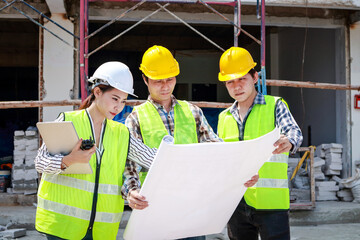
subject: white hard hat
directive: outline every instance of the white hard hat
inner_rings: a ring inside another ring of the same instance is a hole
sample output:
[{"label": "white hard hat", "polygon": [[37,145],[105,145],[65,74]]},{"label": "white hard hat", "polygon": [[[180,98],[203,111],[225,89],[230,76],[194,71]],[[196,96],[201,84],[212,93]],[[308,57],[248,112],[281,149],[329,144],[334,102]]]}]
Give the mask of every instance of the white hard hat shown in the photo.
[{"label": "white hard hat", "polygon": [[124,64],[120,62],[113,61],[111,62],[107,62],[98,67],[91,78],[88,81],[94,84],[93,88],[98,85],[102,84],[109,85],[119,90],[137,97],[134,93],[133,84],[133,78],[131,73],[128,67]]}]

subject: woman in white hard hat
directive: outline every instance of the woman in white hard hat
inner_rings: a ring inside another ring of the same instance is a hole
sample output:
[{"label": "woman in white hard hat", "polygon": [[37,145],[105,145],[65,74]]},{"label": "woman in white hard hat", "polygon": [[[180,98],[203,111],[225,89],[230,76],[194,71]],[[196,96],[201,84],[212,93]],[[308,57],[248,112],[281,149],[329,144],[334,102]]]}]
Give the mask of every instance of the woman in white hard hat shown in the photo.
[{"label": "woman in white hard hat", "polygon": [[[133,95],[133,79],[128,67],[124,64],[119,62],[107,62],[100,66],[89,81],[93,84],[91,95],[86,99],[79,110],[61,113],[56,121],[72,121],[80,139],[69,155],[50,155],[45,144],[39,149],[35,162],[36,168],[43,175],[39,187],[36,220],[36,229],[40,232],[45,233],[48,239],[115,239],[118,231],[124,204],[121,194],[121,188],[123,184],[123,176],[128,170],[125,163],[127,159],[134,161],[148,169],[155,154],[156,150],[148,147],[138,140],[131,137],[127,128],[123,124],[110,120],[123,109],[128,94]],[[60,174],[68,167],[75,163],[86,163],[89,162],[93,170],[93,174]],[[81,149],[82,140],[90,137],[95,140],[95,145],[86,150]],[[133,181],[137,181],[138,176],[134,176]]]}]

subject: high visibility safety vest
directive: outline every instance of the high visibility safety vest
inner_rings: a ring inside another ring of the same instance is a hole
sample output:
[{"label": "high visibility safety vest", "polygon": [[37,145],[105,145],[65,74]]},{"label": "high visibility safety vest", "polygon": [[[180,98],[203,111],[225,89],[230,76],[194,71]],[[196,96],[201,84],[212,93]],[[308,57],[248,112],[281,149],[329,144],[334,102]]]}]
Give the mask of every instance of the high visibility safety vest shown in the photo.
[{"label": "high visibility safety vest", "polygon": [[[137,114],[139,122],[140,128],[144,144],[152,148],[158,148],[164,136],[168,135],[168,132],[158,112],[155,107],[151,102],[148,101],[136,107],[135,106],[134,110]],[[183,144],[198,143],[198,139],[196,129],[196,124],[195,119],[192,113],[188,102],[178,100],[178,104],[175,105],[174,110],[174,144]],[[140,175],[141,182],[143,182],[147,174],[143,172]]]},{"label": "high visibility safety vest", "polygon": [[[265,162],[259,171],[259,179],[256,185],[247,189],[244,198],[247,204],[259,210],[274,210],[289,209],[289,195],[287,171],[288,165],[288,153],[273,155],[269,161]],[[275,110],[277,101],[282,100],[286,105],[286,103],[282,98],[265,95],[266,105],[255,104],[248,116],[245,124],[244,135],[244,140],[248,140],[257,138],[266,134],[273,130],[275,126],[275,118],[276,114]],[[239,141],[239,133],[238,124],[230,112],[230,107],[219,114],[218,130],[219,137],[228,142]]]},{"label": "high visibility safety vest", "polygon": [[[41,232],[66,239],[82,239],[90,228],[92,231],[92,235],[93,239],[116,239],[117,234],[124,206],[124,202],[121,196],[122,176],[124,171],[126,159],[128,151],[129,135],[128,129],[122,124],[110,120],[106,120],[105,126],[101,137],[104,151],[99,160],[95,154],[91,157],[90,164],[94,174],[61,174],[57,175],[43,173],[38,194],[38,204],[36,216],[36,229]],[[89,117],[85,110],[64,113],[65,121],[72,121],[78,134],[79,138],[88,139],[90,135],[94,139],[94,135]]]}]

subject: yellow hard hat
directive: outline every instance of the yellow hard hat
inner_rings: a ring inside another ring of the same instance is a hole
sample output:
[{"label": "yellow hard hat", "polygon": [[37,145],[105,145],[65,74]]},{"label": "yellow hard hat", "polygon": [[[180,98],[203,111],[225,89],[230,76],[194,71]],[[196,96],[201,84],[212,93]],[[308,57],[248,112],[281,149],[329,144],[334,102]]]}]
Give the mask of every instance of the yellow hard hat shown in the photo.
[{"label": "yellow hard hat", "polygon": [[250,70],[256,66],[256,64],[253,59],[250,53],[246,49],[238,47],[232,47],[225,51],[222,55],[220,59],[219,68],[220,66],[220,71],[217,78],[221,81],[227,81],[242,77],[247,74]]},{"label": "yellow hard hat", "polygon": [[164,79],[177,76],[180,72],[178,62],[174,58],[170,51],[166,48],[161,46],[154,45],[154,46],[149,48],[143,55],[142,62],[139,69],[148,77],[152,79],[157,80]]}]

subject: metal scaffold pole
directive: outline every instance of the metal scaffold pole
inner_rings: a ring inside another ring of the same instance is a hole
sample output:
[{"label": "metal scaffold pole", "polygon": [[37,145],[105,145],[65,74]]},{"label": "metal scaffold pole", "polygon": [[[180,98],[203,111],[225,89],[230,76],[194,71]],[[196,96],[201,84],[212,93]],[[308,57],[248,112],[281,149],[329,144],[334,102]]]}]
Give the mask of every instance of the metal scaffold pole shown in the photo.
[{"label": "metal scaffold pole", "polygon": [[86,81],[85,76],[85,38],[85,14],[87,15],[85,12],[85,6],[87,1],[85,0],[80,0],[80,44],[79,49],[80,49],[79,53],[80,71],[80,82],[81,96],[81,100],[83,101],[85,100],[87,96],[87,92],[85,82]]}]

